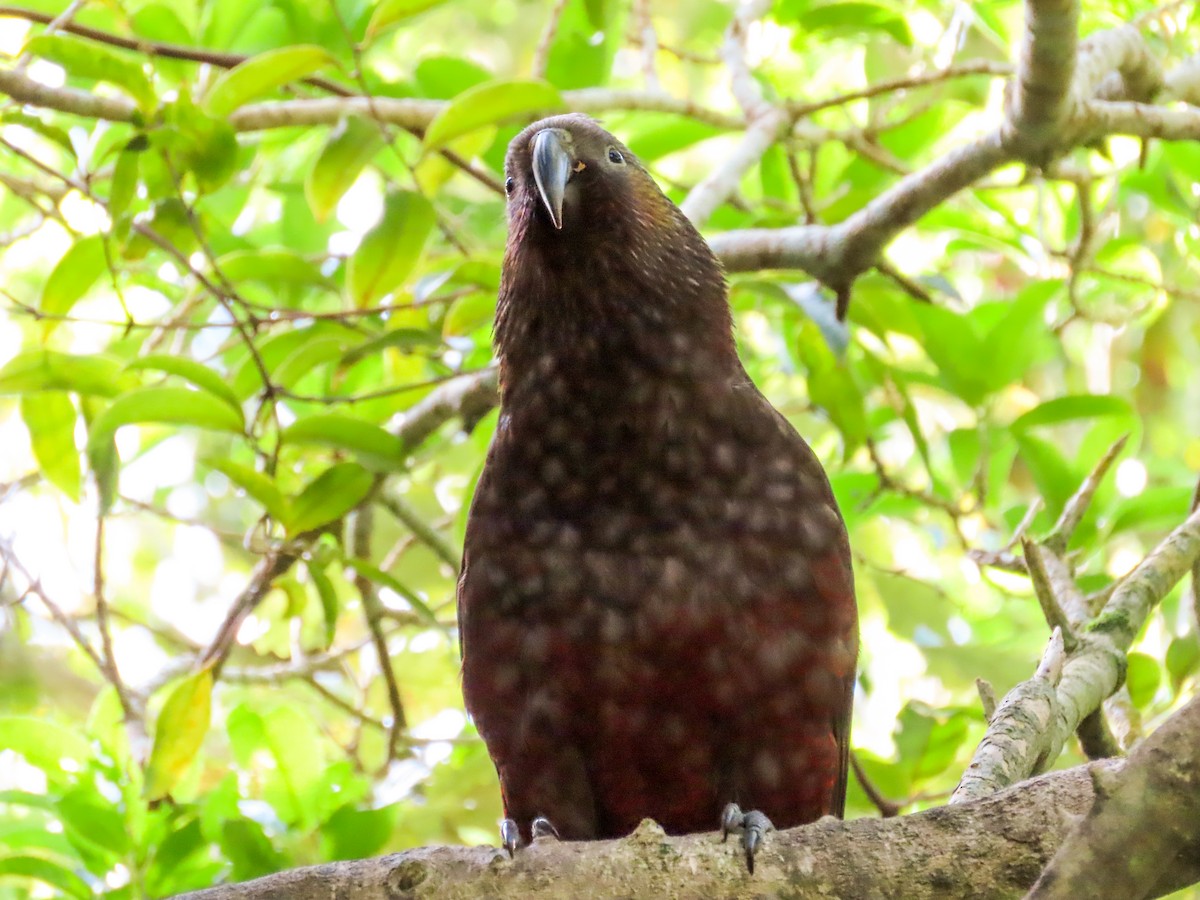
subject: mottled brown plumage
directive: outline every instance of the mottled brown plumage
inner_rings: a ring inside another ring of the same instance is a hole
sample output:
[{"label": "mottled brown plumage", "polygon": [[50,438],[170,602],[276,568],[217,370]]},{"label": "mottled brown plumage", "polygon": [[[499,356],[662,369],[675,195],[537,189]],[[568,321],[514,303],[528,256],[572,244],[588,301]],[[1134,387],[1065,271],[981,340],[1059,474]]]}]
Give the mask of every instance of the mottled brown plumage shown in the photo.
[{"label": "mottled brown plumage", "polygon": [[842,812],[858,626],[846,533],[824,473],[813,452],[750,382],[736,355],[724,278],[708,246],[627,149],[588,118],[571,115],[544,120],[521,132],[508,149],[509,233],[495,331],[502,386],[502,413],[468,520],[459,602],[465,701],[497,767],[506,811],[528,840],[531,819],[546,815],[566,840],[621,836],[650,816],[672,834],[715,829],[727,801],[762,810],[781,828]]}]

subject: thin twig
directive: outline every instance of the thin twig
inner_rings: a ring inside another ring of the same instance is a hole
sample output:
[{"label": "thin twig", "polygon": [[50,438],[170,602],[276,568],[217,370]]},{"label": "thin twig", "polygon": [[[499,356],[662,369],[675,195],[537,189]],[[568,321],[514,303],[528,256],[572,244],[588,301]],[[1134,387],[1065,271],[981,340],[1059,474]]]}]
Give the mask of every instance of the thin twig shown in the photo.
[{"label": "thin twig", "polygon": [[104,585],[104,547],[105,517],[102,513],[97,516],[95,534],[93,572],[93,588],[97,628],[100,635],[105,678],[114,688],[123,711],[126,723],[132,725],[141,721],[139,712],[128,691],[117,666],[113,644]]},{"label": "thin twig", "polygon": [[[382,628],[383,608],[374,584],[368,576],[356,571],[354,582],[360,596],[367,626],[376,652],[378,665],[383,676],[391,712],[388,742],[388,763],[396,758],[407,723],[406,715],[386,636]],[[369,503],[362,503],[354,513],[351,522],[351,546],[353,554],[360,559],[371,559],[371,536],[373,529],[373,509]]]},{"label": "thin twig", "polygon": [[1127,443],[1129,435],[1127,434],[1117,440],[1100,459],[1078,489],[1066,503],[1058,520],[1048,536],[1044,540],[1045,546],[1059,555],[1064,552],[1076,528],[1086,513],[1097,490],[1105,475]]},{"label": "thin twig", "polygon": [[457,575],[461,555],[405,501],[398,490],[386,486],[379,493],[378,498],[380,502],[444,563]]},{"label": "thin twig", "polygon": [[860,785],[867,797],[878,810],[881,818],[889,818],[897,816],[903,807],[900,803],[891,800],[881,793],[867,775],[855,753],[851,751],[849,755],[851,766]]},{"label": "thin twig", "polygon": [[566,0],[556,0],[550,11],[547,20],[539,38],[531,65],[531,72],[534,79],[543,79],[546,75],[550,53],[566,4]]},{"label": "thin twig", "polygon": [[651,17],[650,0],[633,0],[633,11],[638,31],[638,44],[641,50],[640,59],[645,88],[649,91],[656,92],[662,90],[656,67],[656,57],[658,49],[658,41]]},{"label": "thin twig", "polygon": [[78,647],[85,653],[102,676],[107,676],[107,668],[103,659],[83,634],[74,619],[66,614],[47,594],[38,579],[34,578],[21,562],[14,554],[12,546],[8,540],[0,539],[0,552],[10,568],[19,574],[26,583],[26,589],[23,596],[32,595],[38,598],[57,623],[64,628]]}]

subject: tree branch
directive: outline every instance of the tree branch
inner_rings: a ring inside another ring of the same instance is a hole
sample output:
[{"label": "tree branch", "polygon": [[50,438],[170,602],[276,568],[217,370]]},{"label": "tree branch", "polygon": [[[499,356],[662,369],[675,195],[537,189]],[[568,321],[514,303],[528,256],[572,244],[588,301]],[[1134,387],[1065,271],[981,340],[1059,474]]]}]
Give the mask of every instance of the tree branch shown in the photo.
[{"label": "tree branch", "polygon": [[[713,833],[668,838],[653,823],[645,823],[629,837],[614,841],[562,843],[547,839],[519,853],[513,862],[493,847],[429,847],[378,858],[301,868],[238,885],[223,886],[184,895],[179,900],[308,900],[336,895],[343,900],[382,900],[386,898],[546,898],[598,896],[666,896],[682,898],[739,898],[749,896],[824,896],[923,899],[939,897],[1009,898],[1027,889],[1070,830],[1070,817],[1086,811],[1093,801],[1091,770],[1114,772],[1120,764],[1108,762],[1053,773],[975,802],[888,819],[866,818],[845,822],[830,819],[772,835],[758,857],[754,876],[747,875],[739,847],[721,843]],[[1177,870],[1157,887],[1162,893],[1200,876],[1200,865]]]},{"label": "tree branch", "polygon": [[[1123,683],[1125,668],[1125,654],[1153,608],[1200,558],[1200,512],[1195,512],[1158,545],[1118,586],[1099,615],[1078,635],[1078,647],[1067,655],[1056,690],[1049,695],[1038,676],[1016,686],[1002,702],[950,802],[957,803],[978,798],[1029,776],[1055,759],[1068,736]],[[1031,730],[1031,718],[1039,724]]]},{"label": "tree branch", "polygon": [[1018,52],[1017,73],[1007,106],[1007,124],[1012,130],[1015,139],[1029,149],[1040,150],[1054,145],[1071,111],[1072,87],[1076,62],[1079,7],[1078,0],[1025,0],[1025,33]]},{"label": "tree branch", "polygon": [[1134,750],[1125,766],[1118,769],[1096,768],[1094,798],[1090,812],[1064,842],[1027,897],[1031,900],[1069,900],[1081,897],[1116,897],[1138,900],[1161,891],[1161,882],[1200,877],[1195,871],[1200,859],[1200,698],[1195,698]]}]

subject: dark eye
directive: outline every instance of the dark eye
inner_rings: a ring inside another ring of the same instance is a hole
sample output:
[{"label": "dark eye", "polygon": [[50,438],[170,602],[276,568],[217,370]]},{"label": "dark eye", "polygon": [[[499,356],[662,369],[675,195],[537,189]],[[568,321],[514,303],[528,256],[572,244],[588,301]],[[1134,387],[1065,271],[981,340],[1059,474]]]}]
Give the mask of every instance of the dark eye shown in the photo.
[{"label": "dark eye", "polygon": [[505,182],[505,188],[506,194],[511,194],[514,188],[515,184],[513,177],[509,176]]},{"label": "dark eye", "polygon": [[611,163],[616,164],[624,164],[624,159],[621,153],[616,148],[609,148],[608,153],[608,158]]}]

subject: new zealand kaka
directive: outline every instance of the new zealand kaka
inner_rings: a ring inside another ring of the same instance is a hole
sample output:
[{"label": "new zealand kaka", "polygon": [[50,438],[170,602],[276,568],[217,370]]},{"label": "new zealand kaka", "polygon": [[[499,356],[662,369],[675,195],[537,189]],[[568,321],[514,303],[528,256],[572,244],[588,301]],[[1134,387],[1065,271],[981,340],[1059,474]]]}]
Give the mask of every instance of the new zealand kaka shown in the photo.
[{"label": "new zealand kaka", "polygon": [[509,231],[494,333],[503,395],[498,426],[470,511],[458,600],[465,702],[497,768],[505,806],[504,843],[510,848],[553,825],[564,840],[623,836],[649,816],[671,834],[725,828],[743,832],[749,862],[766,820],[785,828],[843,812],[858,625],[847,535],[824,471],[812,450],[751,383],[736,354],[726,283],[711,249],[628,149],[586,116],[564,115],[533,124],[512,140],[506,159]]}]

